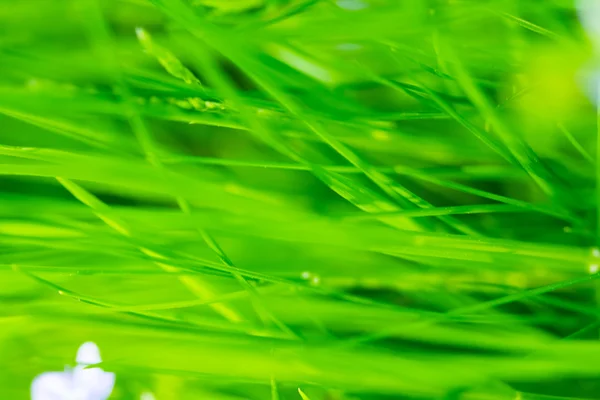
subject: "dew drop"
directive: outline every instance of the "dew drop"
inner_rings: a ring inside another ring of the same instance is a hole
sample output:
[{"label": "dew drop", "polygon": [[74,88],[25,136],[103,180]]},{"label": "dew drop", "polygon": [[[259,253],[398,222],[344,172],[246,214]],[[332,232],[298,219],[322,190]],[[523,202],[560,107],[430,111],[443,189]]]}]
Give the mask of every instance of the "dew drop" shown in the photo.
[{"label": "dew drop", "polygon": [[316,286],[320,284],[321,282],[321,278],[319,276],[315,275],[311,277],[310,283],[311,285]]},{"label": "dew drop", "polygon": [[146,31],[141,27],[136,27],[135,30],[136,35],[138,38],[138,39],[143,41],[148,39],[148,35]]}]

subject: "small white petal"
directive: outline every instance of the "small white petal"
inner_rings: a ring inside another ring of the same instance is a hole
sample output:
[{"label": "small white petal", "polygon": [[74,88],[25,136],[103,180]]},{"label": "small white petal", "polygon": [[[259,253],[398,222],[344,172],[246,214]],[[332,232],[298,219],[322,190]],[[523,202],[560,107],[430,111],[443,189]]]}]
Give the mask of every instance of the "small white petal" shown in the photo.
[{"label": "small white petal", "polygon": [[60,400],[69,399],[73,388],[72,380],[72,376],[70,372],[47,372],[37,376],[33,381],[31,387],[31,400]]},{"label": "small white petal", "polygon": [[114,387],[116,377],[114,373],[106,372],[99,368],[85,368],[81,366],[77,366],[73,371],[73,383],[74,389],[79,395],[78,399],[87,400],[106,400],[110,395]]},{"label": "small white petal", "polygon": [[140,399],[141,400],[155,400],[155,398],[153,394],[149,392],[145,392],[141,394]]},{"label": "small white petal", "polygon": [[77,364],[85,365],[96,364],[102,362],[99,349],[95,343],[91,342],[86,342],[79,347],[76,358]]},{"label": "small white petal", "polygon": [[76,359],[78,364],[74,369],[72,374],[73,380],[74,393],[76,393],[76,399],[87,400],[106,400],[112,392],[115,382],[115,374],[106,372],[99,368],[84,368],[88,365],[102,362],[99,349],[95,343],[91,342],[86,342],[79,347]]}]

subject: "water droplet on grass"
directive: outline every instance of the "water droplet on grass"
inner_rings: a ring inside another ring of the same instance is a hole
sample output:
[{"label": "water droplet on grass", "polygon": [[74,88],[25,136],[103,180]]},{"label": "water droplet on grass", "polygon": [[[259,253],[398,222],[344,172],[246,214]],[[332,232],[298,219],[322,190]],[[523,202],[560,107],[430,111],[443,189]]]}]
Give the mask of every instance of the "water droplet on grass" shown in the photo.
[{"label": "water droplet on grass", "polygon": [[319,285],[321,283],[321,279],[319,275],[312,273],[308,271],[305,271],[301,273],[302,280],[303,279],[308,281],[310,285],[315,286]]}]

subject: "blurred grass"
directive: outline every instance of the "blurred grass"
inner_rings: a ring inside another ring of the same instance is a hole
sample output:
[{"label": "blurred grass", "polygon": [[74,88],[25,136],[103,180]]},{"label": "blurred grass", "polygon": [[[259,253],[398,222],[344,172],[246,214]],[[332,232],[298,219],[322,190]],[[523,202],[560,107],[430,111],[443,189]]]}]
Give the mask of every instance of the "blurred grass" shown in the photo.
[{"label": "blurred grass", "polygon": [[92,339],[101,346],[105,369],[118,373],[113,399],[138,398],[143,391],[153,391],[158,399],[469,399],[544,400],[600,398],[600,352],[596,273],[600,264],[596,159],[597,113],[578,83],[578,73],[594,56],[570,1],[498,0],[464,1],[438,0],[81,0],[0,0],[0,399],[25,399],[35,374],[72,364],[78,344]]}]

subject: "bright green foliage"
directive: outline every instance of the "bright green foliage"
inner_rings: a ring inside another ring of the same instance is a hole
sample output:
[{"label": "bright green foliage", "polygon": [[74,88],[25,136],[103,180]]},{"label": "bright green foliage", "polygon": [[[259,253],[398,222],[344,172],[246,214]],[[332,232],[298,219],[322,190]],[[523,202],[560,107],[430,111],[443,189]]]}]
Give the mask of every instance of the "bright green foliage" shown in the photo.
[{"label": "bright green foliage", "polygon": [[142,392],[151,391],[158,400],[293,400],[407,399],[536,400],[600,398],[599,250],[600,240],[597,152],[597,112],[583,93],[577,74],[593,57],[570,0],[0,0],[0,399],[27,399],[31,381],[39,372],[64,369],[82,342],[95,341],[102,350],[104,369],[118,374],[112,399],[138,399]]}]

